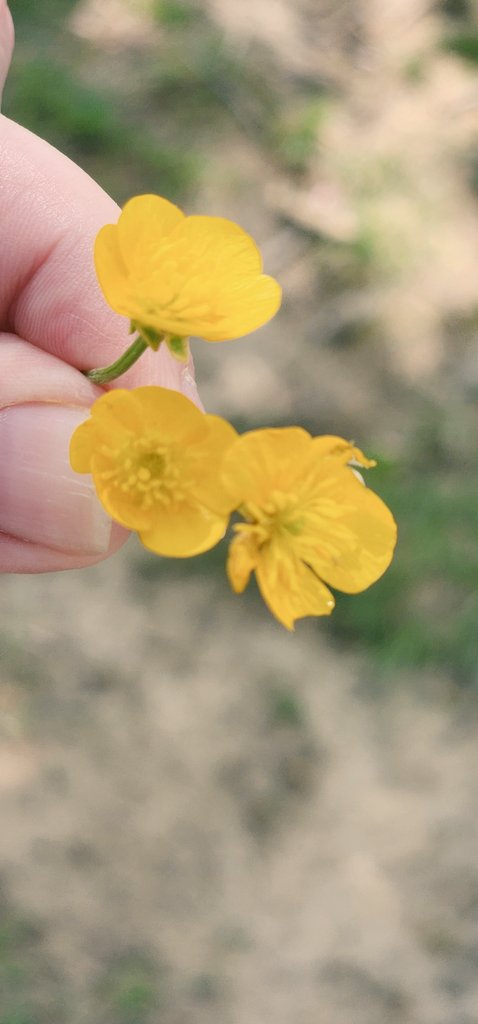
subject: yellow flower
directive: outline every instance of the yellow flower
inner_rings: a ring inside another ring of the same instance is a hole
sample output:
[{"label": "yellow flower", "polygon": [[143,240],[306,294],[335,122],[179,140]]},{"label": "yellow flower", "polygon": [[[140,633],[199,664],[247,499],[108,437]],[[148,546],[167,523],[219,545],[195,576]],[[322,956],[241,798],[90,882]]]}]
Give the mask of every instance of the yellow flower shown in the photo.
[{"label": "yellow flower", "polygon": [[348,593],[360,592],[379,578],[390,563],[396,540],[396,528],[392,515],[382,501],[363,484],[350,465],[373,466],[359,450],[340,438],[327,436],[314,438],[300,428],[255,430],[237,439],[225,453],[222,478],[234,504],[245,520],[235,526],[236,535],[231,544],[228,561],[228,573],[233,590],[243,592],[254,570],[264,600],[278,620],[289,629],[293,629],[295,620],[304,616],[331,614],[335,601],[325,583]]},{"label": "yellow flower", "polygon": [[179,557],[196,555],[214,546],[224,534],[232,504],[219,480],[219,470],[224,453],[238,435],[224,419],[202,413],[193,403],[177,392],[152,385],[131,390],[113,390],[103,395],[92,405],[91,418],[77,428],[71,440],[70,459],[73,469],[80,473],[91,473],[101,502],[112,518],[127,528],[137,531],[144,545],[160,555]]},{"label": "yellow flower", "polygon": [[106,225],[100,231],[95,242],[95,263],[98,278],[107,302],[117,312],[128,317],[145,342],[156,348],[164,336],[174,354],[184,359],[187,349],[182,341],[191,334],[212,342],[237,338],[260,327],[275,315],[281,302],[281,288],[274,279],[263,274],[261,255],[252,238],[233,222],[219,217],[203,216],[185,216],[180,209],[165,199],[155,195],[141,195],[127,202],[116,225]]}]

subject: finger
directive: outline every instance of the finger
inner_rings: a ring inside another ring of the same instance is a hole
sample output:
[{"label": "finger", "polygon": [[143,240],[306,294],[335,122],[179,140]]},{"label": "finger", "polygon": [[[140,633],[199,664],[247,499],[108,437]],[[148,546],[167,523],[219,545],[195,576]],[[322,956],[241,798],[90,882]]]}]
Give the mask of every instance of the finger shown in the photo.
[{"label": "finger", "polygon": [[40,572],[87,566],[108,557],[126,541],[128,532],[112,522],[99,503],[91,477],[75,474],[69,464],[69,444],[73,430],[88,414],[89,406],[102,392],[78,371],[54,357],[11,335],[0,334],[0,374],[2,398],[0,413],[0,572]]},{"label": "finger", "polygon": [[[47,353],[12,335],[0,334],[0,374],[2,398],[0,413],[0,572],[42,572],[87,566],[108,557],[122,545],[128,536],[128,532],[112,522],[103,509],[96,495],[91,477],[75,474],[69,464],[69,444],[73,430],[88,414],[89,406],[102,392],[80,372]],[[163,380],[168,386],[167,363]]]},{"label": "finger", "polygon": [[[2,245],[0,249],[0,326],[78,368],[83,369],[110,364],[130,343],[127,320],[115,314],[107,305],[97,283],[93,262],[93,242],[102,224],[117,221],[119,208],[94,181],[72,162],[42,140],[5,118],[0,118],[0,159],[2,167],[2,189],[0,193],[0,221],[2,225]],[[181,364],[163,346],[157,358],[152,354],[140,361],[121,384],[154,383],[172,387],[197,400],[192,377],[192,367]]]},{"label": "finger", "polygon": [[100,505],[90,477],[74,473],[69,464],[69,441],[74,428],[86,417],[89,405],[101,393],[82,374],[53,357],[12,336],[0,334],[0,373],[2,381],[3,407],[0,411],[0,571],[39,572],[86,566],[107,557],[122,544],[128,535],[126,531],[113,524]]},{"label": "finger", "polygon": [[13,50],[14,40],[14,34],[13,25],[10,13],[5,0],[0,0],[0,101],[1,103],[2,92],[9,69]]},{"label": "finger", "polygon": [[[123,543],[127,533],[106,519],[90,484],[70,472],[67,453],[69,438],[82,413],[99,392],[74,369],[104,365],[117,358],[129,342],[126,323],[107,308],[96,282],[92,257],[93,241],[101,224],[116,221],[119,209],[89,177],[56,150],[5,118],[0,118],[0,159],[3,167],[0,200],[2,243],[0,247],[0,328],[17,333],[0,339],[0,457],[0,571],[31,572],[80,567],[100,560]],[[149,352],[119,383],[121,387],[153,382],[177,389],[199,403],[191,364],[184,368],[164,349],[156,354]],[[5,71],[12,43],[3,47]]]},{"label": "finger", "polygon": [[116,533],[122,529],[116,523],[113,527],[111,543],[108,551],[101,555],[86,557],[71,555],[38,545],[30,546],[26,543],[4,535],[0,534],[0,572],[16,574],[33,574],[84,568],[95,564],[114,553],[123,542],[123,536],[118,540]]}]

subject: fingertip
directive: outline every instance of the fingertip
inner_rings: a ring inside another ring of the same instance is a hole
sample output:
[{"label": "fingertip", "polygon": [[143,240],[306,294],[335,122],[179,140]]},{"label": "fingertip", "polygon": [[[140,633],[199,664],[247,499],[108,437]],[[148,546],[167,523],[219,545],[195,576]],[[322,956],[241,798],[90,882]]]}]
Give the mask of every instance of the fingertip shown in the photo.
[{"label": "fingertip", "polygon": [[85,410],[58,405],[32,403],[3,409],[0,416],[0,448],[2,455],[0,470],[0,531],[32,544],[54,549],[68,555],[89,556],[106,555],[111,545],[112,522],[98,500],[90,474],[76,474],[71,467],[68,454],[71,434],[85,418]]},{"label": "fingertip", "polygon": [[87,568],[95,565],[105,560],[118,551],[129,538],[130,533],[118,525],[113,523],[109,548],[101,554],[87,555],[70,554],[39,545],[26,542],[0,532],[0,573],[23,574],[37,574]]}]

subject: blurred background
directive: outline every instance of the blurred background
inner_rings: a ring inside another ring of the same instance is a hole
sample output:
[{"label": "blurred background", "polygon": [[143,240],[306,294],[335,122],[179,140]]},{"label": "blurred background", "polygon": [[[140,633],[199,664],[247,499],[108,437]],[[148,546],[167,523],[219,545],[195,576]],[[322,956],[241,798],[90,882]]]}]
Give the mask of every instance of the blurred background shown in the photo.
[{"label": "blurred background", "polygon": [[11,0],[18,41],[4,111],[66,152],[122,204],[132,194],[154,190],[194,211],[231,217],[253,233],[286,294],[281,314],[264,330],[238,343],[193,346],[201,392],[208,410],[231,418],[238,427],[291,423],[352,438],[380,463],[368,480],[394,510],[401,534],[396,559],[384,579],[358,598],[340,595],[331,621],[305,621],[289,636],[268,614],[251,585],[244,597],[233,596],[224,577],[224,548],[184,563],[159,560],[132,541],[112,562],[82,572],[1,579],[0,599],[0,1024],[476,1024],[478,1017],[477,485],[478,303],[478,1],[469,0]]}]

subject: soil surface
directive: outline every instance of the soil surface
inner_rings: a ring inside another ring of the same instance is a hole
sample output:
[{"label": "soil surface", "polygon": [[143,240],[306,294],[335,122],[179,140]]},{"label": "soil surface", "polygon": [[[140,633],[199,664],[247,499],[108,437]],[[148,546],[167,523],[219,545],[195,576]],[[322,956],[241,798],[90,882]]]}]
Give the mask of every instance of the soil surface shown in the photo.
[{"label": "soil surface", "polygon": [[[343,655],[313,624],[303,624],[293,636],[225,591],[220,583],[202,578],[145,582],[137,573],[146,558],[132,545],[111,563],[80,573],[3,581],[0,602],[1,620],[19,648],[4,652],[1,690],[1,861],[5,898],[22,918],[35,923],[35,991],[39,1006],[57,1007],[58,993],[64,989],[69,1021],[115,1020],[114,1007],[105,1009],[103,988],[120,969],[146,974],[153,991],[150,1013],[130,1020],[300,1024],[473,1023],[478,1003],[476,944],[478,754],[475,721],[442,700],[426,698],[427,678],[381,686],[365,659]],[[54,999],[42,974],[41,963],[55,976]],[[4,666],[13,661],[11,681]]]}]

